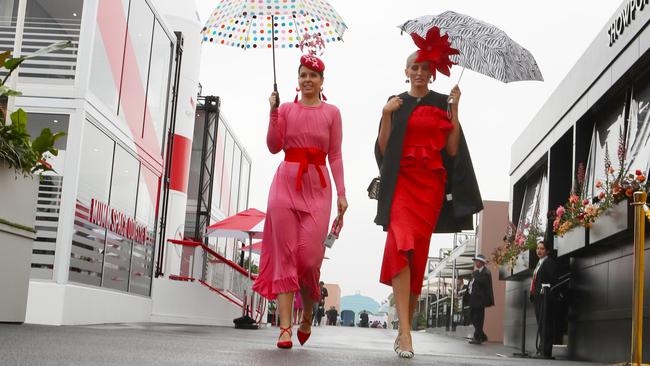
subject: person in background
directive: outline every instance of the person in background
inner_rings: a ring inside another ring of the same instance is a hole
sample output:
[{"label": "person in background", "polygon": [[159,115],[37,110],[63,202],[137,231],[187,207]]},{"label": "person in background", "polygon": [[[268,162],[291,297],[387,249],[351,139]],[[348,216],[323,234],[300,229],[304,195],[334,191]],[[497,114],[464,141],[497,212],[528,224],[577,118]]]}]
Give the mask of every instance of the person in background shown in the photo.
[{"label": "person in background", "polygon": [[494,299],[491,272],[486,267],[487,260],[484,255],[480,254],[473,258],[475,266],[472,279],[469,284],[470,300],[470,314],[475,331],[473,337],[469,342],[472,344],[481,344],[487,341],[488,337],[483,330],[485,315],[485,308],[494,305]]},{"label": "person in background", "polygon": [[552,359],[553,333],[553,302],[550,293],[550,288],[557,283],[556,262],[548,256],[550,251],[547,245],[544,241],[538,241],[536,249],[536,253],[539,259],[533,273],[530,290],[530,298],[534,305],[536,319],[538,326],[538,333],[540,336],[540,341],[538,353],[542,358],[548,359]]},{"label": "person in background", "polygon": [[337,324],[338,313],[337,309],[333,306],[331,306],[329,310],[327,312],[327,325],[336,326]]}]

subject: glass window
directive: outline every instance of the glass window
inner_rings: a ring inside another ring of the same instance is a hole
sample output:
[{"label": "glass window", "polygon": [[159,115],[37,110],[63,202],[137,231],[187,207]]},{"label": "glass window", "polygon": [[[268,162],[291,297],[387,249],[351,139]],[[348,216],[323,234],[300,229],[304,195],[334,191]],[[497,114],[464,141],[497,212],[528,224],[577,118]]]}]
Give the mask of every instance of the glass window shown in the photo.
[{"label": "glass window", "polygon": [[248,194],[249,190],[250,170],[250,163],[245,155],[243,155],[241,165],[241,175],[239,189],[238,212],[248,209]]},{"label": "glass window", "polygon": [[232,172],[232,177],[230,186],[231,188],[231,194],[228,215],[232,215],[237,213],[238,204],[239,184],[240,180],[241,160],[242,153],[240,147],[234,144],[234,152]]},{"label": "glass window", "polygon": [[617,172],[620,167],[618,155],[618,148],[620,143],[625,144],[625,102],[624,95],[620,95],[618,98],[608,101],[608,105],[605,109],[598,113],[599,118],[595,124],[590,153],[589,155],[585,179],[585,186],[583,190],[585,197],[593,197],[598,194],[595,187],[595,182],[599,180],[603,182],[606,182],[605,163],[605,158],[608,157],[611,162],[611,165]]},{"label": "glass window", "polygon": [[107,234],[106,247],[104,257],[104,266],[102,286],[124,291],[128,289],[129,272],[132,242],[132,234],[127,233],[129,229],[129,225],[133,225],[133,221],[135,214],[135,205],[138,186],[139,162],[121,147],[116,145],[115,151],[109,203],[110,208],[120,214],[116,217],[123,218],[124,229],[109,230]]},{"label": "glass window", "polygon": [[21,65],[20,72],[20,77],[32,77],[65,80],[71,85],[75,75],[81,18],[83,7],[83,0],[28,0],[26,5],[25,28],[21,53],[25,55],[32,53],[55,42],[69,40],[73,42],[71,47],[28,60]]},{"label": "glass window", "polygon": [[[147,83],[154,19],[154,15],[145,0],[132,0],[130,5],[127,40],[125,51],[120,98],[119,115],[126,119],[129,128],[135,136],[142,137],[142,129],[143,125],[146,99],[145,92]],[[152,145],[147,148],[153,149]],[[156,147],[159,151],[160,146]]]},{"label": "glass window", "polygon": [[146,234],[138,239],[134,240],[131,264],[131,277],[129,291],[135,293],[147,296],[150,294],[152,276],[156,234],[156,210],[158,199],[158,193],[160,177],[147,168],[142,166],[138,187],[138,193],[136,213],[136,222],[140,225],[145,225],[146,230]]},{"label": "glass window", "polygon": [[234,140],[229,131],[224,128],[224,132],[226,135],[225,147],[224,156],[224,164],[221,176],[221,198],[219,207],[222,213],[227,215],[230,205],[230,188],[232,167],[234,147]]},{"label": "glass window", "polygon": [[151,55],[151,59],[147,91],[147,112],[145,123],[150,125],[145,125],[143,138],[146,140],[154,137],[162,148],[165,132],[167,111],[169,92],[169,83],[170,79],[173,45],[171,41],[160,24],[156,20],[155,25]]},{"label": "glass window", "polygon": [[[43,173],[39,178],[38,198],[36,210],[36,219],[35,226],[37,233],[33,245],[31,271],[30,278],[51,279],[54,261],[62,188],[62,179],[67,141],[65,136],[55,142],[55,146],[59,151],[58,157],[51,156],[46,159],[53,166],[54,172]],[[68,133],[69,115],[28,113],[28,120],[27,129],[33,140],[39,134],[43,128],[48,128],[54,133],[61,132]]]},{"label": "glass window", "polygon": [[[88,121],[85,126],[81,153],[77,202],[71,256],[69,280],[99,286],[101,282],[101,277],[103,258],[105,247],[106,232],[105,225],[101,225],[91,222],[91,204],[93,200],[102,204],[108,204],[112,163],[114,151],[114,142]],[[99,218],[93,222],[103,221]]]},{"label": "glass window", "polygon": [[538,225],[545,232],[547,219],[546,217],[547,207],[547,191],[546,187],[547,183],[546,169],[532,176],[527,182],[522,206],[517,227],[527,234],[529,225]]},{"label": "glass window", "polygon": [[63,175],[65,153],[67,142],[67,137],[69,122],[69,116],[60,114],[28,113],[28,117],[27,130],[30,135],[32,140],[39,136],[41,132],[44,128],[49,128],[54,133],[62,132],[67,134],[56,141],[55,146],[59,151],[58,156],[52,156],[48,154],[47,161],[52,165],[55,172],[45,174],[54,174]]},{"label": "glass window", "polygon": [[219,208],[220,206],[222,183],[222,178],[225,154],[225,137],[227,133],[227,130],[220,120],[217,129],[217,138],[215,154],[215,159],[214,176],[212,198],[212,208]]},{"label": "glass window", "polygon": [[627,140],[627,172],[633,172],[638,168],[647,174],[650,173],[650,73],[647,76],[639,81],[634,85],[630,107],[630,111]]},{"label": "glass window", "polygon": [[[17,13],[19,0],[5,0],[0,3],[0,26],[5,27],[12,26],[16,27],[17,19]],[[5,47],[3,49],[13,49],[13,42],[11,42],[11,48]],[[15,33],[15,27],[14,31]]]},{"label": "glass window", "polygon": [[103,6],[98,11],[98,27],[95,32],[93,46],[89,87],[93,94],[113,112],[117,114],[118,108],[118,103],[124,52],[124,42],[126,35],[126,22],[129,4],[129,0],[121,0],[121,3],[113,2],[107,2],[102,5],[120,6],[124,17],[121,21],[114,21],[103,18],[103,14],[105,11]]},{"label": "glass window", "polygon": [[[13,52],[14,47],[18,5],[19,0],[4,0],[0,2],[0,50],[9,50]],[[0,76],[4,77],[6,73],[5,69],[0,69]]]}]

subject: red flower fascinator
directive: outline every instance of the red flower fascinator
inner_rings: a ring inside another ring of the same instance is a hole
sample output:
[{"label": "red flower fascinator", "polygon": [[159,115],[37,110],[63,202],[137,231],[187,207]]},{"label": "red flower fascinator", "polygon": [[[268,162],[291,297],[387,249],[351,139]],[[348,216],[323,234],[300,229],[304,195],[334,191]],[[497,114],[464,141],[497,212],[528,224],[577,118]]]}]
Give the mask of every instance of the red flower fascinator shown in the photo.
[{"label": "red flower fascinator", "polygon": [[318,72],[322,74],[325,70],[325,66],[323,61],[317,57],[313,55],[307,54],[308,55],[303,55],[300,59],[300,64],[310,69]]},{"label": "red flower fascinator", "polygon": [[435,81],[436,70],[449,77],[451,66],[456,64],[449,59],[450,55],[460,54],[458,50],[451,47],[451,43],[448,39],[448,35],[440,36],[440,29],[435,26],[427,31],[426,38],[423,38],[415,32],[410,35],[418,48],[416,62],[428,62],[432,77]]}]

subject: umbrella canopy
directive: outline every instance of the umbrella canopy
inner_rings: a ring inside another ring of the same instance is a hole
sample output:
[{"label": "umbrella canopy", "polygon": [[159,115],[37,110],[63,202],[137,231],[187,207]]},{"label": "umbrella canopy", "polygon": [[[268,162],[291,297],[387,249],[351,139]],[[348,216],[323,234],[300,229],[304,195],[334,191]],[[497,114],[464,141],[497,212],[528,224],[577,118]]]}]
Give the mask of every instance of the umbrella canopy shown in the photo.
[{"label": "umbrella canopy", "polygon": [[264,227],[265,213],[253,208],[251,208],[224,219],[208,227],[206,231],[206,236],[219,237],[230,237],[239,239],[245,241],[254,238],[261,239]]},{"label": "umbrella canopy", "polygon": [[260,254],[262,249],[263,243],[262,241],[258,241],[258,242],[252,244],[241,248],[241,250],[246,251],[250,251],[253,253]]},{"label": "umbrella canopy", "polygon": [[451,60],[461,66],[501,81],[506,83],[515,81],[532,80],[544,81],[536,61],[530,52],[508,37],[506,33],[491,24],[478,20],[469,16],[451,11],[447,11],[437,15],[429,15],[406,21],[398,27],[405,33],[416,33],[424,37],[429,29],[436,26],[449,37],[452,47],[459,50],[461,54],[450,56]]},{"label": "umbrella canopy", "polygon": [[305,35],[319,35],[325,43],[340,41],[347,27],[341,17],[326,0],[256,0],[222,0],[213,12],[202,31],[203,41],[246,49],[291,48],[298,48]]}]

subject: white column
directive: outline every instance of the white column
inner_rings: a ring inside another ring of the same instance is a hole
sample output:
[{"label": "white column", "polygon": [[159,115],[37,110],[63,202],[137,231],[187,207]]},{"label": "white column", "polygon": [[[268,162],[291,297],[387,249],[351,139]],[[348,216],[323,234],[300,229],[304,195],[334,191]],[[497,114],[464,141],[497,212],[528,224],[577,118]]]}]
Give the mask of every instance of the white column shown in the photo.
[{"label": "white column", "polygon": [[[74,225],[80,168],[80,164],[82,152],[81,150],[83,135],[86,124],[86,113],[84,109],[80,108],[70,115],[69,125],[67,137],[67,146],[64,172],[61,201],[54,262],[53,279],[56,283],[64,284],[68,283],[71,251],[74,229]],[[85,103],[79,101],[81,108]]]}]

